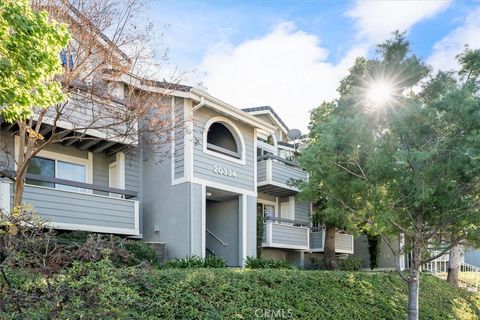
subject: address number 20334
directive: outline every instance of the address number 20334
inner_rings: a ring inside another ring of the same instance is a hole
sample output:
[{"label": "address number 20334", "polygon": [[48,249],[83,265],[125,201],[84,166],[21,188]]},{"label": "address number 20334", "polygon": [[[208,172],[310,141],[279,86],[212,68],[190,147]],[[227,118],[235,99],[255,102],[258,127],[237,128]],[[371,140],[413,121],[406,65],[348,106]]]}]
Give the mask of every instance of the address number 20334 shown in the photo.
[{"label": "address number 20334", "polygon": [[220,175],[232,177],[237,177],[237,174],[235,170],[230,169],[219,166],[214,165],[213,168],[213,172]]}]

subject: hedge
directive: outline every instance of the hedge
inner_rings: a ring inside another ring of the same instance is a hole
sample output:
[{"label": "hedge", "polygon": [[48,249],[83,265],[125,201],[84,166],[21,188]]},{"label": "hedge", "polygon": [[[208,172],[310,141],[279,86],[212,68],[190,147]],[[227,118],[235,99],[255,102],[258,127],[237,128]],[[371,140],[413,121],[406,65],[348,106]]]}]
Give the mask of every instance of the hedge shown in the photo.
[{"label": "hedge", "polygon": [[[96,262],[75,262],[73,266],[52,277],[49,282],[49,295],[45,279],[26,270],[6,270],[16,294],[12,294],[3,283],[0,289],[0,319],[245,319],[268,318],[311,319],[406,319],[406,285],[396,273],[387,273],[310,271],[283,269],[234,269],[230,268],[160,269],[129,267],[117,268],[107,259]],[[480,315],[480,299],[478,295],[452,287],[443,281],[426,274],[422,276],[420,296],[421,319],[478,319]]]}]

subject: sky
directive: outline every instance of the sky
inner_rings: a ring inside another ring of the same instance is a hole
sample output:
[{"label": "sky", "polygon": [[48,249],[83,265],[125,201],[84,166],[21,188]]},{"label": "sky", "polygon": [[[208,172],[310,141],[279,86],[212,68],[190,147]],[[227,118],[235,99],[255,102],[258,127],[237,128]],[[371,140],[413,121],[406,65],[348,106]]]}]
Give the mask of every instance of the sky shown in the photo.
[{"label": "sky", "polygon": [[303,133],[307,130],[310,111],[321,103],[336,98],[339,81],[346,76],[357,56],[374,56],[376,45],[388,39],[395,30],[406,31],[414,53],[432,66],[436,70],[454,70],[458,68],[455,57],[467,43],[473,48],[480,48],[480,0],[378,0],[342,1],[334,0],[260,1],[248,1],[152,0],[148,12],[148,17],[155,25],[155,49],[168,50],[168,60],[162,62],[160,73],[162,78],[181,78],[182,83],[200,87],[216,97],[238,108],[270,105],[290,128],[299,128]]}]

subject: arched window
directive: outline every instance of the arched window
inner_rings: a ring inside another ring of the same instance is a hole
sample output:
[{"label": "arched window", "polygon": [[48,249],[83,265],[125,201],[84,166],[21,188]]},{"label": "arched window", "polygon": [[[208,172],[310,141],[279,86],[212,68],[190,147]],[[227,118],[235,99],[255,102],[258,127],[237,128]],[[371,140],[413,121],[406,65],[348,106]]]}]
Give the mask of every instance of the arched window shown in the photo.
[{"label": "arched window", "polygon": [[207,150],[213,151],[239,159],[241,158],[241,146],[235,134],[224,124],[220,122],[214,122],[209,126],[207,134]]}]

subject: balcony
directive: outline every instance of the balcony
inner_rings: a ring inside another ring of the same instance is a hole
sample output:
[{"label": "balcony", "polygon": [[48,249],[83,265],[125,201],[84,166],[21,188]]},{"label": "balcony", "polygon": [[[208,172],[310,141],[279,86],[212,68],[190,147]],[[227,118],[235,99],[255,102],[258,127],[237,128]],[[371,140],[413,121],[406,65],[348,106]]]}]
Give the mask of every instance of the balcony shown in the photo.
[{"label": "balcony", "polygon": [[[337,232],[335,235],[335,249],[336,253],[353,254],[354,250],[354,240],[353,235],[342,233]],[[325,230],[321,228],[313,228],[310,232],[310,252],[324,252],[325,234]]]},{"label": "balcony", "polygon": [[263,247],[292,249],[303,250],[309,250],[309,242],[310,228],[306,225],[309,223],[271,217],[266,217],[264,228],[264,232]]},{"label": "balcony", "polygon": [[[25,185],[23,197],[23,202],[33,205],[39,216],[48,221],[55,229],[70,230],[77,230],[135,236],[139,236],[139,201],[130,199],[137,196],[136,192],[100,186],[61,179],[28,174],[26,178],[46,183],[71,187],[80,191],[63,190],[56,188],[34,185]],[[10,183],[1,181],[0,208],[9,208],[12,188]]]},{"label": "balcony", "polygon": [[291,185],[292,180],[304,180],[308,179],[308,173],[299,168],[297,164],[274,155],[265,155],[258,158],[257,169],[257,188],[258,192],[268,193],[277,197],[295,195],[299,190],[295,187]]}]

